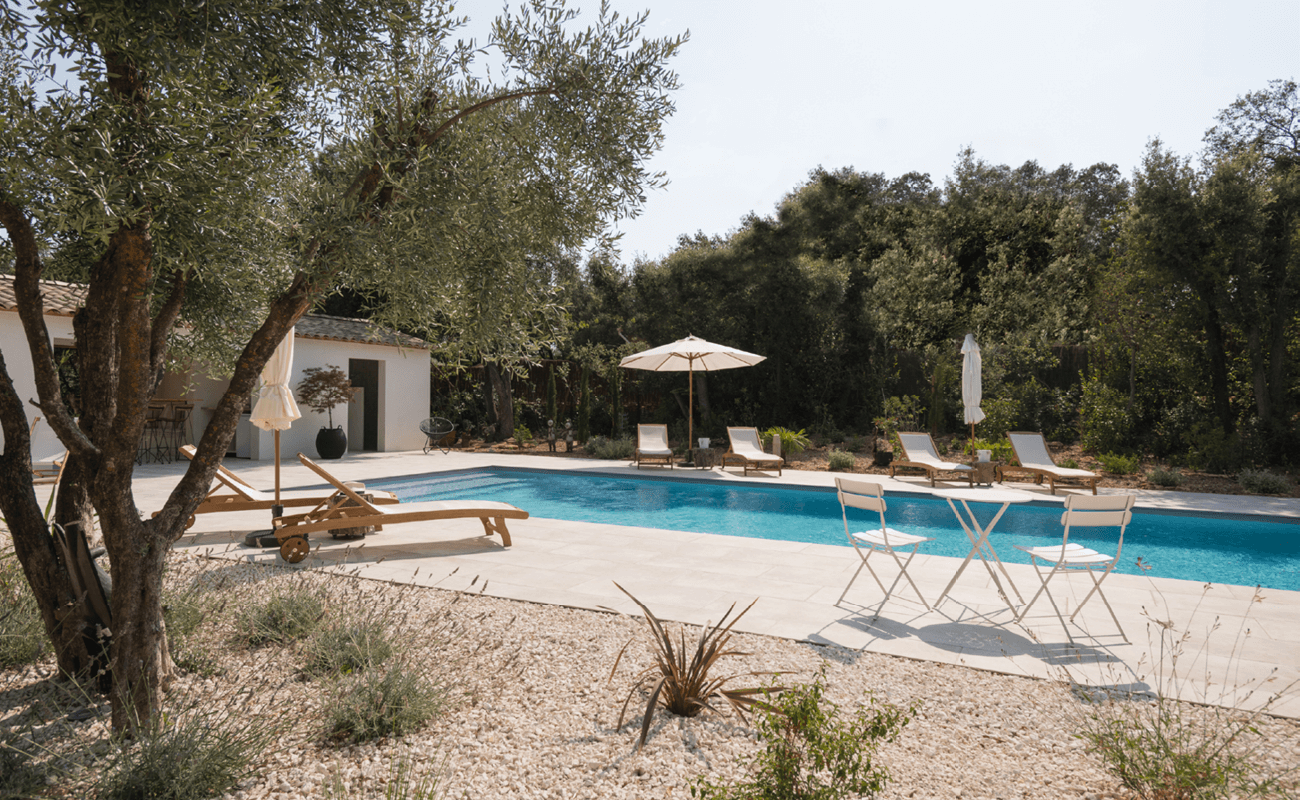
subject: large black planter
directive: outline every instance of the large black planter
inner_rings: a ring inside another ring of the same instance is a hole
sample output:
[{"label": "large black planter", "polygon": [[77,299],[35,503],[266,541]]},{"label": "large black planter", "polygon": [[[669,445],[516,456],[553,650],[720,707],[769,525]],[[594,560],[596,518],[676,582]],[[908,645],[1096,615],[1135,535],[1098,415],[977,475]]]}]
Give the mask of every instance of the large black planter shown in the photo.
[{"label": "large black planter", "polygon": [[332,428],[322,427],[319,432],[316,439],[316,449],[321,459],[330,460],[342,458],[347,449],[347,437],[343,427]]}]

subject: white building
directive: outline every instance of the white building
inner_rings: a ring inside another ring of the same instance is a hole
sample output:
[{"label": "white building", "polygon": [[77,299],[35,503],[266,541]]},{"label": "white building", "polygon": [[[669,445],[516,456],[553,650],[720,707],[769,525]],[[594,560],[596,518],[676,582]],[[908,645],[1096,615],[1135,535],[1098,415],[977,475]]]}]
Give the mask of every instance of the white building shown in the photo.
[{"label": "white building", "polygon": [[[349,452],[416,450],[426,441],[417,425],[430,414],[429,346],[421,340],[374,325],[367,321],[309,314],[296,325],[293,371],[289,386],[296,388],[307,368],[336,366],[347,372],[356,391],[352,403],[333,409],[334,424],[346,428]],[[11,276],[0,276],[0,348],[21,400],[37,397],[27,342],[16,309]],[[228,383],[203,377],[211,370],[194,370],[166,374],[155,397],[181,399],[193,404],[192,425],[195,442],[210,419],[213,409]],[[57,353],[76,348],[71,318],[81,304],[84,286],[53,281],[42,281],[46,324]],[[294,459],[299,451],[315,458],[315,436],[327,423],[327,414],[317,414],[299,404],[304,416],[280,436],[283,459]],[[259,460],[273,460],[273,434],[249,425],[247,413],[239,424],[229,456]],[[33,434],[33,461],[46,460],[64,450],[50,428],[42,421]],[[41,413],[29,403],[27,409],[29,423]]]}]

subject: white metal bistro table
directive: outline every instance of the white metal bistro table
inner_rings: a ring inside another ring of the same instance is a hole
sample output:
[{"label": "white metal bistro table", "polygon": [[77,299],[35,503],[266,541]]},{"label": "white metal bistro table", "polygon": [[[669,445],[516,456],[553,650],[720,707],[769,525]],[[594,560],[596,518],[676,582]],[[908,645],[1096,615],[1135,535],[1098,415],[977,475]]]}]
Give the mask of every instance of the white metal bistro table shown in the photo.
[{"label": "white metal bistro table", "polygon": [[[1000,596],[1014,613],[1015,609],[996,572],[1001,572],[1011,590],[1022,605],[1024,601],[989,541],[989,537],[997,523],[1011,504],[1028,502],[1035,499],[1035,495],[1027,492],[1003,489],[964,488],[933,491],[933,495],[947,500],[972,545],[971,550],[947,586],[935,602],[936,608],[948,594],[973,558],[978,555],[996,586]],[[981,527],[969,503],[1000,504],[1000,508],[987,526]],[[997,571],[989,562],[989,557],[997,565]],[[957,501],[965,511],[965,517],[957,505]]]}]

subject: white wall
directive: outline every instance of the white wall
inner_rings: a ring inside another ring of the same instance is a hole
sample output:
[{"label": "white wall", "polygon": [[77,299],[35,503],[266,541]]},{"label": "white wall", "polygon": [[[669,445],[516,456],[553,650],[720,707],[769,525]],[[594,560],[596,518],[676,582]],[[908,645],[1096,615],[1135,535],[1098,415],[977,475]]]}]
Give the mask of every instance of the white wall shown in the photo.
[{"label": "white wall", "polygon": [[[428,417],[430,400],[429,355],[427,350],[299,337],[295,339],[293,373],[289,384],[295,391],[307,368],[335,366],[347,371],[350,358],[379,361],[378,450],[383,451],[413,450],[423,446],[425,438],[418,428],[419,422]],[[328,424],[329,414],[317,414],[299,403],[303,417],[281,434],[281,460],[294,460],[298,452],[316,458],[315,439],[320,429]],[[237,456],[258,460],[272,460],[274,456],[274,434],[242,423],[236,435]],[[225,383],[197,378],[190,399],[196,398],[195,427],[197,437],[210,418],[211,410],[225,388]],[[333,424],[349,430],[349,406],[341,405],[333,410]],[[349,451],[361,448],[362,442],[349,436]]]},{"label": "white wall", "polygon": [[[429,359],[428,350],[298,337],[295,341],[294,371],[290,383],[295,390],[307,368],[334,365],[347,371],[350,358],[379,361],[378,447],[382,452],[421,449],[426,439],[418,428],[419,422],[428,417],[430,400]],[[20,320],[15,312],[0,311],[0,349],[30,422],[41,412],[26,401],[36,398],[33,369]],[[227,384],[225,380],[213,380],[196,371],[187,376],[168,375],[156,395],[160,397],[183,397],[194,402],[193,421],[194,441],[198,440]],[[326,426],[328,416],[300,407],[303,417],[281,435],[281,459],[295,459],[298,451],[316,457],[315,438],[320,428]],[[273,460],[273,434],[243,423],[237,433],[238,454],[256,460]],[[33,434],[33,461],[48,460],[65,449],[43,419]],[[71,317],[47,316],[46,321],[54,345],[74,345]],[[349,407],[340,405],[333,410],[334,425],[349,428]],[[360,448],[363,443],[349,441],[349,449]]]},{"label": "white wall", "polygon": [[[33,433],[32,446],[32,458],[33,462],[46,461],[64,452],[64,448],[40,411],[27,401],[37,399],[33,368],[25,335],[18,314],[10,311],[0,311],[0,350],[3,354],[8,371],[26,413],[29,427],[35,416],[43,417]],[[71,346],[73,342],[72,318],[63,316],[46,316],[45,321],[53,344]],[[4,434],[0,431],[0,445]]]}]

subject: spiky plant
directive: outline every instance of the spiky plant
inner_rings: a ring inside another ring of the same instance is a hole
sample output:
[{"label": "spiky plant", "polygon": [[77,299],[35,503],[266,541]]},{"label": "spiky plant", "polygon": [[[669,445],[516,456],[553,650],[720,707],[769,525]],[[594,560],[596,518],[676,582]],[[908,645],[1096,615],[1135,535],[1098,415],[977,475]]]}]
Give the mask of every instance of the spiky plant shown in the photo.
[{"label": "spiky plant", "polygon": [[[723,688],[732,680],[747,676],[780,675],[772,671],[748,671],[717,677],[709,674],[721,659],[730,656],[747,656],[751,653],[728,649],[733,627],[757,601],[753,602],[728,622],[735,607],[734,602],[717,624],[707,624],[701,631],[693,649],[688,647],[685,626],[679,627],[676,638],[645,605],[615,581],[616,586],[643,610],[654,647],[655,663],[636,675],[620,714],[617,729],[621,729],[633,696],[643,687],[650,687],[637,746],[645,744],[656,705],[678,716],[694,717],[706,709],[717,711],[712,701],[724,699],[741,720],[745,721],[745,711],[755,707],[770,710],[774,707],[762,700],[764,693],[772,695],[785,690],[783,686],[731,689]],[[620,650],[610,674],[611,682],[624,654],[636,636]]]}]

